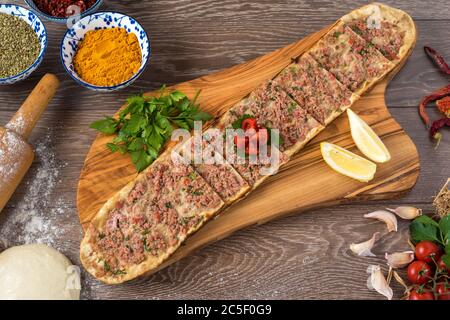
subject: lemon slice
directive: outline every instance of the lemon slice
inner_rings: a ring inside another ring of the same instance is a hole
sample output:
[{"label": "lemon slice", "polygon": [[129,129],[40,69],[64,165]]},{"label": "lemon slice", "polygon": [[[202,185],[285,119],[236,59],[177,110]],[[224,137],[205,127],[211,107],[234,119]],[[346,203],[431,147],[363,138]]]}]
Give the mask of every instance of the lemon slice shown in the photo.
[{"label": "lemon slice", "polygon": [[335,171],[342,174],[362,182],[367,182],[373,179],[376,169],[376,164],[339,146],[325,142],[321,142],[321,153],[326,163]]},{"label": "lemon slice", "polygon": [[347,112],[350,124],[351,132],[352,137],[359,150],[366,156],[373,161],[381,163],[387,162],[392,158],[388,150],[381,140],[377,135],[370,127],[370,126],[351,110],[347,108]]}]

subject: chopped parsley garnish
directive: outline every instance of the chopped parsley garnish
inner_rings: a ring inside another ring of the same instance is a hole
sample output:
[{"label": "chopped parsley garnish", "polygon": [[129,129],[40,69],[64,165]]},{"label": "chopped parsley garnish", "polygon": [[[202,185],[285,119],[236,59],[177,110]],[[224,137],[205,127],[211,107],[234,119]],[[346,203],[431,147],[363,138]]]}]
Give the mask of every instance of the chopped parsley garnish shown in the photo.
[{"label": "chopped parsley garnish", "polygon": [[110,271],[111,269],[109,264],[105,261],[103,261],[104,269],[104,270],[106,273]]},{"label": "chopped parsley garnish", "polygon": [[191,216],[189,217],[183,217],[180,222],[180,224],[184,226],[188,224],[194,217],[195,219],[195,216]]},{"label": "chopped parsley garnish", "polygon": [[197,176],[196,172],[190,172],[188,176],[191,180],[195,180],[197,177]]},{"label": "chopped parsley garnish", "polygon": [[144,250],[145,252],[149,252],[150,250],[147,244],[146,238],[144,238],[143,241]]},{"label": "chopped parsley garnish", "polygon": [[127,273],[125,272],[127,271],[118,269],[112,272],[113,274],[113,275],[117,276],[118,275],[124,275]]},{"label": "chopped parsley garnish", "polygon": [[192,192],[193,195],[198,196],[203,195],[203,192],[200,190],[196,190]]},{"label": "chopped parsley garnish", "polygon": [[288,108],[288,112],[292,113],[297,107],[297,104],[294,102],[292,102],[289,106]]}]

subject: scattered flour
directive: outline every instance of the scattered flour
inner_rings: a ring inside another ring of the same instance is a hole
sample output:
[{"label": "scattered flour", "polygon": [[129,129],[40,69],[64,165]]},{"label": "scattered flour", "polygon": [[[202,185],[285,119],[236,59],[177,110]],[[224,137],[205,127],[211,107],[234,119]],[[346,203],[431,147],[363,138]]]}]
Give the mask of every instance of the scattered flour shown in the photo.
[{"label": "scattered flour", "polygon": [[2,189],[3,182],[9,181],[13,176],[13,175],[19,168],[19,162],[17,160],[20,156],[24,155],[28,147],[26,143],[15,134],[9,131],[5,131],[0,137],[0,193]]},{"label": "scattered flour", "polygon": [[0,230],[0,244],[5,248],[15,245],[31,243],[43,243],[58,248],[58,237],[63,231],[61,227],[57,227],[56,221],[61,221],[62,216],[68,214],[69,208],[62,197],[58,195],[57,188],[60,179],[61,171],[66,164],[62,164],[56,157],[52,145],[51,136],[49,132],[36,143],[35,149],[36,163],[28,173],[26,177],[27,182],[24,189],[24,195],[22,199],[16,198],[15,203],[12,208],[8,208],[4,217],[1,217]]},{"label": "scattered flour", "polygon": [[24,117],[21,115],[19,115],[9,122],[6,126],[6,128],[11,130],[19,134],[21,134],[23,131],[26,123]]}]

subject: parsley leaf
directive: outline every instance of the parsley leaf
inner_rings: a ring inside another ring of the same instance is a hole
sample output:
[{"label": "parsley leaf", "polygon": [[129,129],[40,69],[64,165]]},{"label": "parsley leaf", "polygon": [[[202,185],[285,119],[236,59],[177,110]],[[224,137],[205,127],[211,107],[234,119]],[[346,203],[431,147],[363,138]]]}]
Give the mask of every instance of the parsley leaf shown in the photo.
[{"label": "parsley leaf", "polygon": [[411,236],[413,241],[418,242],[424,240],[440,242],[439,235],[439,227],[438,223],[426,215],[422,215],[417,218],[410,224],[410,228]]},{"label": "parsley leaf", "polygon": [[93,122],[90,127],[104,134],[109,135],[116,134],[113,140],[106,145],[111,152],[129,153],[132,161],[138,172],[142,171],[152,163],[158,156],[165,143],[169,140],[174,128],[179,127],[188,130],[193,129],[194,121],[207,121],[212,118],[210,114],[200,110],[196,101],[200,92],[197,92],[194,99],[190,100],[184,93],[175,90],[171,92],[164,86],[163,86],[158,97],[148,97],[141,95],[133,96],[127,99],[127,106],[119,112],[117,119],[109,117]]},{"label": "parsley leaf", "polygon": [[243,114],[243,115],[233,122],[232,125],[233,129],[240,129],[242,128],[242,124],[243,120],[251,118],[253,118],[253,116],[248,114]]},{"label": "parsley leaf", "polygon": [[117,121],[114,119],[110,117],[104,117],[106,118],[92,123],[91,122],[90,128],[95,129],[105,134],[112,134],[116,132],[117,126]]}]

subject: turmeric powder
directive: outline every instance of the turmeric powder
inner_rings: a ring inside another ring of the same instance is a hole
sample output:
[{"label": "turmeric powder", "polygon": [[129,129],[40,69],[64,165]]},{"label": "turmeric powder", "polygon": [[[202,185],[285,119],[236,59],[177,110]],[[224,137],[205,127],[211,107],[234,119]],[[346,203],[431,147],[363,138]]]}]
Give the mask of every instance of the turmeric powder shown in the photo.
[{"label": "turmeric powder", "polygon": [[129,80],[140,69],[142,58],[139,42],[135,34],[129,33],[123,28],[111,28],[89,31],[80,43],[73,61],[74,68],[79,77],[88,83],[97,86],[114,86]]}]

